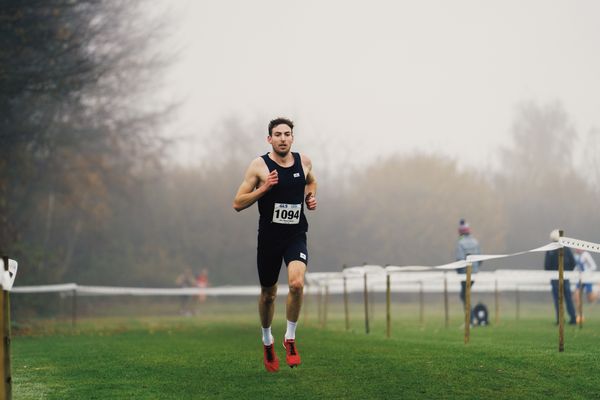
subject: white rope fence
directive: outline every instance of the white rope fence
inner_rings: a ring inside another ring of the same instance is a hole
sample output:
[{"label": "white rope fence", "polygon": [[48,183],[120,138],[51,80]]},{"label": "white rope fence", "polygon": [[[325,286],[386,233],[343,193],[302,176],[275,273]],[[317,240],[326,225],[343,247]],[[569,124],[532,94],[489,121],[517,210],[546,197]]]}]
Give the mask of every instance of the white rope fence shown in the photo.
[{"label": "white rope fence", "polygon": [[[421,290],[434,293],[442,290],[443,283],[458,284],[464,279],[464,275],[449,272],[466,267],[469,263],[517,256],[529,253],[544,252],[567,247],[600,253],[600,245],[582,240],[558,236],[558,231],[552,231],[551,238],[556,241],[530,250],[508,254],[490,255],[469,255],[467,259],[436,266],[421,266],[417,265],[399,266],[362,265],[346,268],[341,272],[306,272],[307,286],[304,291],[308,294],[314,294],[320,290],[319,286],[327,285],[331,294],[343,294],[343,278],[347,278],[347,292],[360,292],[364,289],[361,283],[351,278],[361,278],[365,275],[369,275],[370,289],[379,292],[386,290],[386,275],[394,275],[392,290],[397,291],[415,292]],[[4,289],[14,293],[36,293],[71,292],[80,295],[102,295],[113,296],[118,295],[141,296],[257,296],[260,292],[260,286],[226,286],[203,288],[192,287],[186,288],[157,288],[90,286],[73,283],[51,285],[17,286],[13,287],[17,269],[17,262],[11,259],[9,267],[2,277],[2,285]],[[477,282],[474,292],[511,291],[518,289],[536,291],[545,291],[550,287],[549,280],[557,278],[558,272],[533,269],[501,269],[472,275]],[[600,283],[600,272],[591,272],[565,271],[565,279],[582,280],[586,282]],[[278,289],[280,294],[287,294],[287,287],[283,286]],[[455,284],[448,290],[452,292],[457,291]]]},{"label": "white rope fence", "polygon": [[260,287],[256,286],[227,286],[204,288],[188,287],[190,288],[150,288],[128,287],[94,286],[79,285],[74,283],[47,285],[33,286],[18,286],[11,289],[11,293],[39,293],[62,292],[73,292],[79,295],[100,295],[113,296],[117,295],[140,296],[195,296],[199,295],[214,296],[257,296],[260,292]]},{"label": "white rope fence", "polygon": [[[508,292],[517,290],[539,292],[551,290],[550,280],[558,278],[558,271],[549,271],[529,269],[499,269],[494,271],[487,271],[473,274],[472,280],[477,282],[472,291],[476,293]],[[465,276],[460,274],[436,271],[427,271],[423,272],[414,272],[392,273],[391,288],[392,292],[416,293],[422,290],[427,293],[442,293],[444,289],[444,279],[449,284],[448,291],[455,293],[460,291],[460,282],[465,280]],[[346,277],[346,289],[348,293],[363,292],[362,275],[337,273],[309,273],[307,279],[309,280],[308,293],[314,293],[319,290],[319,286],[327,285],[330,294],[343,294],[343,278]],[[368,274],[369,278],[369,291],[381,293],[386,291],[387,277],[387,270],[382,267],[381,272]],[[581,277],[583,282],[600,283],[600,272],[591,272],[581,273],[577,271],[565,271],[565,279],[570,279],[573,286]]]},{"label": "white rope fence", "polygon": [[[191,287],[187,288],[151,288],[129,287],[95,286],[79,285],[74,282],[65,284],[24,286],[15,286],[10,289],[11,293],[29,294],[34,293],[56,293],[67,292],[91,296],[196,296],[200,295],[216,297],[223,296],[256,296],[260,294],[260,286],[224,286],[204,288]],[[479,293],[491,293],[497,289],[501,292],[513,291],[517,289],[529,291],[545,291],[550,289],[550,279],[557,279],[557,271],[549,271],[529,269],[497,269],[499,270],[480,272],[472,276],[477,285],[472,291]],[[453,285],[447,290],[458,293],[460,281],[465,279],[463,275],[438,271],[410,272],[394,273],[392,283],[392,291],[411,293],[422,289],[428,293],[442,293],[444,280]],[[343,294],[343,276],[347,277],[347,293],[363,292],[362,276],[354,273],[327,273],[315,272],[306,274],[307,284],[305,294],[317,294],[320,286],[328,285],[330,294]],[[386,292],[386,268],[380,267],[381,271],[369,275],[369,291]],[[565,279],[569,279],[573,282],[578,281],[580,276],[584,282],[600,283],[600,272],[581,273],[576,271],[565,271]],[[279,294],[287,294],[288,288],[283,286],[278,289]]]}]

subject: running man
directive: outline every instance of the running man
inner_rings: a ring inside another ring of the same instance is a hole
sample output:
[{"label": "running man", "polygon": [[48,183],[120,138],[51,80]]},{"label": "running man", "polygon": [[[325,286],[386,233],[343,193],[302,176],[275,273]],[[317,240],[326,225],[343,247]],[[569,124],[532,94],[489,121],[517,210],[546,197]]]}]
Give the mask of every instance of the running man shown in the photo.
[{"label": "running man", "polygon": [[264,364],[268,372],[276,372],[279,368],[279,361],[273,347],[274,339],[271,330],[279,274],[283,260],[287,266],[289,290],[286,307],[287,328],[283,342],[286,352],[286,362],[292,368],[302,363],[295,341],[295,333],[302,303],[305,272],[307,268],[308,258],[306,234],[308,225],[304,212],[304,202],[308,210],[315,210],[317,206],[316,193],[317,183],[313,173],[311,160],[305,155],[291,152],[291,147],[294,141],[293,122],[284,118],[276,118],[269,123],[267,141],[272,147],[272,151],[251,161],[233,202],[233,208],[239,212],[249,207],[258,200],[259,216],[257,259],[258,272],[261,289],[258,306],[262,329],[262,338],[264,349]]}]

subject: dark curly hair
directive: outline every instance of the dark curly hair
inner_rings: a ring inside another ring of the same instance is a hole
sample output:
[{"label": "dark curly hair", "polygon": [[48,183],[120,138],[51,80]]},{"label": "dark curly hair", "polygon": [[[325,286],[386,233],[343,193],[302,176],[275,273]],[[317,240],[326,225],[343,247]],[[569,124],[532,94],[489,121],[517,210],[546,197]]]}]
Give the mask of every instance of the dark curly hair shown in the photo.
[{"label": "dark curly hair", "polygon": [[288,125],[293,132],[294,125],[293,122],[289,119],[281,117],[271,120],[268,126],[268,133],[270,137],[272,134],[272,129],[277,126],[283,124]]}]

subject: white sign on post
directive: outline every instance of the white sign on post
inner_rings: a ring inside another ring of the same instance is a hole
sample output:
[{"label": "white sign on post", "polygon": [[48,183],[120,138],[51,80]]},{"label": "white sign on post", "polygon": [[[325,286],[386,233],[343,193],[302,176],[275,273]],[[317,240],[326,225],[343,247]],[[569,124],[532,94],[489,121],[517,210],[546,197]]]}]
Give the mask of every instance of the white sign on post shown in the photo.
[{"label": "white sign on post", "polygon": [[17,274],[18,264],[16,260],[8,259],[8,268],[3,265],[3,269],[1,279],[1,285],[4,290],[10,290],[12,287]]}]

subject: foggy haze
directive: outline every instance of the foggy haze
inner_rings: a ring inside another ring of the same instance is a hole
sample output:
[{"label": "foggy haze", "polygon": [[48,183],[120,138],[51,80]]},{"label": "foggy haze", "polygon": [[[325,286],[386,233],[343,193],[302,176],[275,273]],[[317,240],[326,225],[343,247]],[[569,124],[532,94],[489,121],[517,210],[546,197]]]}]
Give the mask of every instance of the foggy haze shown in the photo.
[{"label": "foggy haze", "polygon": [[[552,229],[561,228],[571,237],[598,241],[600,182],[599,57],[596,50],[598,3],[592,2],[466,2],[367,2],[195,1],[167,3],[163,0],[112,2],[87,1],[81,8],[63,0],[47,5],[41,1],[18,6],[17,18],[6,18],[6,51],[2,53],[3,120],[3,148],[9,157],[0,167],[0,238],[7,254],[29,268],[18,284],[70,283],[173,286],[174,272],[208,269],[213,285],[255,283],[257,207],[239,214],[230,207],[249,161],[268,150],[266,126],[271,117],[283,115],[296,120],[294,150],[310,155],[318,182],[319,209],[309,215],[312,271],[335,271],[345,264],[439,265],[453,260],[458,220],[466,217],[487,254],[503,254],[543,245]],[[539,256],[528,261],[516,259],[500,266],[541,267]]]},{"label": "foggy haze", "polygon": [[490,2],[468,1],[376,1],[372,2],[322,1],[189,1],[171,7],[174,24],[170,45],[181,49],[180,56],[168,73],[167,96],[185,100],[173,125],[180,134],[189,136],[176,153],[180,162],[193,162],[206,155],[205,142],[219,140],[210,134],[226,118],[234,116],[263,130],[254,133],[261,144],[266,134],[265,127],[270,118],[281,115],[295,119],[298,150],[310,154],[318,167],[331,167],[336,162],[349,161],[357,165],[374,160],[379,154],[422,152],[446,155],[462,164],[484,168],[497,165],[497,149],[507,144],[516,107],[521,101],[547,102],[560,101],[571,117],[581,140],[591,128],[600,126],[600,74],[600,56],[598,50],[600,3],[592,1],[502,1]]}]

